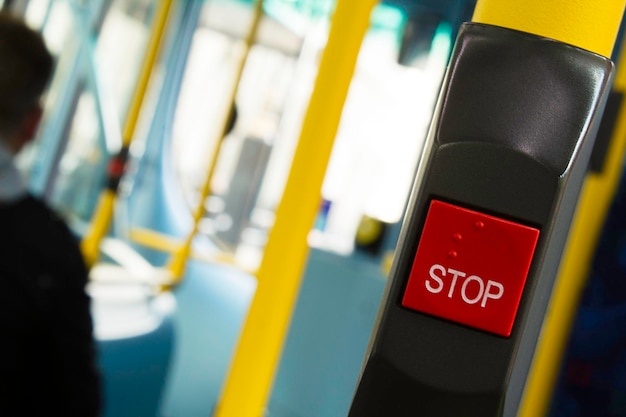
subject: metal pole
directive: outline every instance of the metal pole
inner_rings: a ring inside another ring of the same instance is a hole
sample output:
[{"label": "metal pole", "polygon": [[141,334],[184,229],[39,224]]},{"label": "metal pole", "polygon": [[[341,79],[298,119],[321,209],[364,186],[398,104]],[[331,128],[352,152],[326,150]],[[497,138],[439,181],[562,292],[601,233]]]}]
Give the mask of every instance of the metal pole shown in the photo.
[{"label": "metal pole", "polygon": [[258,274],[258,285],[215,417],[262,417],[264,412],[296,299],[308,253],[307,236],[312,227],[319,204],[322,183],[362,40],[369,26],[369,17],[377,1],[373,0],[354,1],[338,0],[333,17],[328,42],[323,54],[316,83],[304,122],[300,138],[282,200],[276,214],[276,222],[272,230]]},{"label": "metal pole", "polygon": [[245,40],[245,50],[242,58],[237,68],[232,90],[230,96],[229,105],[230,111],[222,122],[222,127],[220,136],[215,150],[213,151],[209,160],[208,169],[200,194],[199,203],[194,213],[193,222],[193,226],[184,242],[174,253],[168,267],[171,273],[174,285],[180,282],[184,273],[187,261],[191,254],[191,248],[193,240],[198,232],[200,222],[204,216],[205,210],[205,202],[211,191],[211,184],[214,174],[217,160],[219,156],[224,137],[228,134],[230,116],[230,112],[234,110],[238,89],[240,83],[247,58],[257,35],[260,22],[263,15],[263,0],[257,0],[255,8],[253,20]]},{"label": "metal pole", "polygon": [[[569,337],[580,299],[586,283],[603,224],[616,191],[623,169],[623,159],[626,146],[626,106],[622,103],[613,132],[603,171],[589,173],[581,193],[568,244],[563,257],[559,275],[544,324],[540,341],[538,345],[530,372],[519,414],[520,417],[534,417],[546,415],[556,383],[562,359]],[[626,62],[622,61],[617,67],[617,72],[612,91],[626,92]],[[622,58],[626,51],[626,44],[622,44]]]},{"label": "metal pole", "polygon": [[543,0],[478,0],[473,17],[474,22],[494,25],[522,31],[557,40],[566,43],[597,53],[610,58],[624,10],[625,1],[621,0],[588,0],[584,1],[556,0],[549,1]]},{"label": "metal pole", "polygon": [[[575,217],[547,316],[544,322],[541,339],[537,347],[533,365],[527,380],[526,389],[518,415],[524,417],[539,417],[545,415],[559,368],[559,364],[570,329],[578,298],[582,290],[600,228],[616,186],[624,148],[624,140],[611,144],[608,167],[602,175],[589,175],[580,197]],[[591,0],[581,1],[559,0],[478,0],[472,21],[506,27],[550,38],[585,49],[607,57],[611,56],[626,2],[622,0]],[[624,84],[624,70],[615,82]],[[514,415],[517,410],[505,410],[505,415]],[[626,127],[622,126],[622,137]],[[622,119],[623,126],[626,120]]]},{"label": "metal pole", "polygon": [[118,158],[119,165],[117,181],[110,185],[101,193],[95,213],[92,219],[90,230],[81,243],[81,248],[86,264],[90,267],[96,262],[99,252],[99,246],[102,239],[107,233],[111,223],[117,195],[117,186],[126,161],[128,149],[132,141],[139,116],[140,111],[147,89],[151,73],[156,64],[156,60],[159,52],[172,3],[172,0],[161,0],[152,27],[152,32],[135,92],[132,99],[124,127],[122,138],[123,146]]}]

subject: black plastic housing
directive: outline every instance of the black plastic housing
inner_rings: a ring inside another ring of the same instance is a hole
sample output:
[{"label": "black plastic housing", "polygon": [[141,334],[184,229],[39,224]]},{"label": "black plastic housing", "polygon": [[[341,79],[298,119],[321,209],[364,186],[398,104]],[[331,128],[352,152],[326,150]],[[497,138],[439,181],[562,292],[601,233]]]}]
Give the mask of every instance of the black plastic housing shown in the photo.
[{"label": "black plastic housing", "polygon": [[[461,28],[444,82],[420,165],[388,283],[349,417],[491,417],[516,414],[530,364],[593,145],[593,141],[612,80],[613,65],[608,59],[584,50],[542,37],[494,26],[468,23]],[[540,235],[511,336],[505,338],[404,308],[401,304],[430,202],[434,198],[538,228]]]}]

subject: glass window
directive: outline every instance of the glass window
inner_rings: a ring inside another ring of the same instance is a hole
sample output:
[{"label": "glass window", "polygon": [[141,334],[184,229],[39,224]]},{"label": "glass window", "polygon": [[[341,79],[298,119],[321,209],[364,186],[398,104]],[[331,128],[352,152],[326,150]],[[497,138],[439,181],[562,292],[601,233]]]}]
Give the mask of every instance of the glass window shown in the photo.
[{"label": "glass window", "polygon": [[[406,20],[402,11],[386,6],[378,6],[373,25],[363,44],[322,191],[328,212],[323,226],[312,232],[310,244],[345,254],[351,253],[358,224],[364,215],[389,223],[398,222],[402,216],[450,50],[451,28],[445,23],[438,24],[435,36],[427,41],[426,54],[420,54],[418,64],[408,66],[399,64],[401,34]],[[262,26],[265,31],[249,54],[237,96],[238,120],[234,130],[224,139],[211,186],[212,194],[204,203],[205,215],[199,230],[230,249],[242,265],[254,269],[258,264],[282,194],[328,32],[327,15],[320,15],[319,7],[315,9],[316,16],[308,15],[299,8],[299,19],[281,20],[283,16],[294,15],[294,2],[269,2]],[[195,34],[184,77],[175,118],[173,143],[176,172],[191,211],[196,209],[210,156],[219,143],[220,128],[228,110],[227,104],[235,70],[242,57],[242,40],[251,11],[250,7],[237,2],[217,0],[206,5],[212,10],[203,17]]]},{"label": "glass window", "polygon": [[[48,102],[55,108],[66,106],[67,110],[62,123],[52,118],[46,118],[41,133],[48,135],[39,141],[40,146],[66,146],[57,168],[49,174],[55,176],[50,201],[54,206],[72,218],[87,222],[91,219],[100,192],[104,184],[107,161],[121,146],[120,138],[122,125],[135,85],[149,37],[149,24],[156,1],[129,1],[115,0],[108,9],[95,44],[95,69],[89,69],[89,59],[86,48],[91,48],[90,39],[79,35],[77,28],[72,28],[69,39],[64,18],[78,18],[67,2],[55,1],[44,28],[44,34],[52,51],[61,54],[61,60],[68,49],[66,44],[77,43],[73,56],[67,59],[79,67],[74,76],[65,78],[63,85],[57,85],[53,82]],[[117,118],[116,133],[113,137],[105,137],[102,128],[104,109]],[[68,68],[59,66],[59,71],[72,71],[71,64]],[[54,128],[47,129],[46,123],[54,123]],[[57,74],[62,79],[64,74]]]},{"label": "glass window", "polygon": [[426,62],[417,67],[409,67],[398,64],[398,39],[396,30],[371,30],[364,40],[346,103],[321,194],[329,207],[323,233],[314,232],[312,244],[343,253],[349,253],[353,250],[355,233],[363,215],[388,223],[394,223],[401,220],[413,180],[419,157],[425,140],[436,98],[447,61],[451,43],[451,27],[444,23],[432,41]]},{"label": "glass window", "polygon": [[[293,94],[294,80],[299,72],[302,37],[272,17],[265,16],[262,20],[256,42],[247,56],[236,99],[237,121],[234,130],[224,139],[211,185],[212,195],[204,204],[207,213],[200,225],[200,232],[208,235],[233,251],[237,250],[245,230],[249,228],[259,196],[264,176],[275,164],[270,161],[279,150],[292,149],[299,131],[285,122],[285,115],[292,109],[297,110],[297,118],[301,117],[307,98]],[[220,141],[221,129],[227,116],[237,69],[244,57],[245,46],[243,42],[252,18],[251,6],[237,2],[219,0],[205,4],[189,53],[173,125],[173,150],[176,172],[186,200],[191,210],[196,210],[202,186],[206,180],[208,164]],[[289,162],[292,154],[288,151],[284,162]],[[308,93],[312,84],[311,79],[304,91]],[[282,134],[289,130],[290,138]],[[270,203],[270,209],[276,204],[275,200]],[[261,235],[265,232],[268,225],[264,225]]]}]

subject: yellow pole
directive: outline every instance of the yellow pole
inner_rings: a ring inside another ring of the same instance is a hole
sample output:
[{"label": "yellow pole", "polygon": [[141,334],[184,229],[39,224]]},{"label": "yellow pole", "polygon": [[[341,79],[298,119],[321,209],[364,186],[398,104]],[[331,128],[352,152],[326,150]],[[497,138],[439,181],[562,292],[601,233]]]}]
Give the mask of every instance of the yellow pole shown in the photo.
[{"label": "yellow pole", "polygon": [[[577,308],[589,274],[590,268],[603,224],[623,171],[623,157],[626,145],[626,106],[622,103],[608,153],[604,171],[600,173],[590,173],[583,188],[567,246],[544,325],[541,338],[533,362],[519,416],[524,417],[533,417],[545,415],[554,389]],[[622,61],[622,65],[618,65],[616,78],[613,89],[622,92],[626,92],[626,61]],[[622,44],[622,57],[626,51],[626,44]]]},{"label": "yellow pole", "polygon": [[[182,240],[171,237],[151,230],[140,228],[132,228],[129,232],[129,239],[134,242],[145,247],[167,253],[173,253],[182,246]],[[237,263],[233,255],[225,252],[209,253],[206,251],[190,251],[190,258],[209,263],[229,265],[241,268]],[[246,272],[252,274],[256,274],[256,270],[246,268]]]},{"label": "yellow pole", "polygon": [[322,57],[316,83],[305,118],[300,138],[282,200],[276,214],[276,222],[272,230],[258,274],[258,285],[215,416],[220,417],[261,417],[269,394],[295,302],[308,252],[307,237],[312,227],[319,206],[321,186],[362,40],[369,26],[369,17],[377,0],[338,0],[332,21],[328,42]]},{"label": "yellow pole", "polygon": [[[587,274],[600,229],[616,187],[620,172],[626,134],[626,108],[622,107],[619,124],[609,151],[609,157],[604,173],[589,175],[583,188],[555,287],[526,387],[519,413],[519,417],[540,417],[545,415],[551,397],[573,317]],[[607,57],[611,55],[625,6],[626,0],[552,0],[478,0],[472,21],[506,27],[547,37],[580,47]],[[626,76],[623,70],[616,80],[616,85],[624,86]]]},{"label": "yellow pole", "polygon": [[[157,58],[171,6],[173,0],[159,0],[158,6],[152,27],[151,34],[136,88],[129,109],[124,127],[122,138],[123,149],[127,150],[132,141],[142,105],[147,90],[150,77]],[[100,242],[108,231],[112,220],[117,190],[107,187],[101,194],[92,220],[90,229],[81,242],[81,249],[86,263],[90,268],[98,259]]]},{"label": "yellow pole", "polygon": [[606,57],[610,57],[619,28],[625,5],[624,0],[478,0],[473,17],[474,22],[490,24],[526,32],[550,38],[597,53]]},{"label": "yellow pole", "polygon": [[[228,134],[229,122],[232,114],[228,113],[222,124],[221,134],[216,148],[212,153],[209,161],[208,170],[200,195],[199,203],[194,213],[192,229],[183,243],[175,252],[168,266],[171,273],[174,285],[179,283],[184,273],[187,261],[191,254],[191,248],[193,240],[197,233],[200,222],[204,216],[205,208],[204,204],[211,191],[211,184],[216,166],[216,162],[219,156],[224,137]],[[238,89],[249,52],[255,40],[257,34],[260,21],[263,14],[263,0],[257,0],[253,20],[245,40],[245,48],[243,56],[237,68],[232,90],[230,96],[230,111],[234,110]]]}]

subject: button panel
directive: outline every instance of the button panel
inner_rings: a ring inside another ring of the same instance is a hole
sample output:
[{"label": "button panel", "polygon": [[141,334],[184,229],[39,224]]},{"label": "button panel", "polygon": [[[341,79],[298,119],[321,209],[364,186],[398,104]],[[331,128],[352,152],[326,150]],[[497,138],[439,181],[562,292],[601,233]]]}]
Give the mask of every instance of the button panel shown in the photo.
[{"label": "button panel", "polygon": [[402,303],[404,307],[506,337],[510,336],[539,235],[538,229],[433,199],[430,206]]}]

